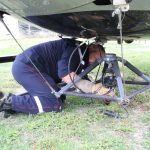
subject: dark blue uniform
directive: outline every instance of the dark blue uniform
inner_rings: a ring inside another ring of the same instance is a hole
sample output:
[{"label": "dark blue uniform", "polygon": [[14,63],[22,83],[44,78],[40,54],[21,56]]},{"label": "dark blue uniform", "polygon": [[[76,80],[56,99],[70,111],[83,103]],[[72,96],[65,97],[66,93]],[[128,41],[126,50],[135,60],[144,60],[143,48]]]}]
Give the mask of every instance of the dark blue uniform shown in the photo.
[{"label": "dark blue uniform", "polygon": [[[61,78],[67,75],[68,75],[68,64],[69,58],[72,52],[76,46],[75,45],[75,41],[70,39],[62,39],[60,40],[47,42],[32,47],[28,49],[23,53],[17,56],[13,64],[12,71],[13,75],[17,82],[23,86],[28,92],[29,93],[22,96],[18,96],[14,95],[12,97],[12,106],[14,111],[21,112],[30,113],[34,114],[38,113],[54,111],[58,112],[61,111],[62,103],[61,99],[57,99],[51,92],[51,91],[45,82],[34,67],[33,66],[30,61],[26,56],[30,57],[32,61],[36,66],[45,78],[56,91],[60,90],[59,89],[57,85],[61,80]],[[71,72],[76,70],[77,67],[80,61],[79,53],[75,53],[71,62]]]}]

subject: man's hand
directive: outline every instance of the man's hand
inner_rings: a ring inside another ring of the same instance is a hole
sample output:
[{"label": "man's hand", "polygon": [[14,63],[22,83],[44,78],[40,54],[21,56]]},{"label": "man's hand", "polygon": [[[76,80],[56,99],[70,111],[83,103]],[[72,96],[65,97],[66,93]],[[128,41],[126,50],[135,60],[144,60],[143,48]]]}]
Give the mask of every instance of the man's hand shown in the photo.
[{"label": "man's hand", "polygon": [[70,75],[73,80],[77,75],[76,76],[75,72],[71,72],[69,77],[69,75],[68,75],[62,78],[62,80],[66,83],[67,83],[71,82]]}]

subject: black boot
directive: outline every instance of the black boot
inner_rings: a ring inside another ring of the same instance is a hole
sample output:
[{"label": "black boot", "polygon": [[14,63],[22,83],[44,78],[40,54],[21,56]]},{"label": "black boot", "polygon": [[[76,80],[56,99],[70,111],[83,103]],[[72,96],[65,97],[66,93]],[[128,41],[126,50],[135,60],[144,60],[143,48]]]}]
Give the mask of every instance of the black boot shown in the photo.
[{"label": "black boot", "polygon": [[1,100],[4,96],[4,93],[0,91],[0,98]]},{"label": "black boot", "polygon": [[10,116],[10,114],[12,114],[16,112],[12,110],[12,94],[10,93],[8,94],[4,94],[2,98],[0,100],[0,112],[2,112],[3,110],[4,114],[4,116],[3,114],[4,118],[6,118]]},{"label": "black boot", "polygon": [[67,95],[63,94],[60,96],[61,102],[63,104],[65,104],[66,96]]}]

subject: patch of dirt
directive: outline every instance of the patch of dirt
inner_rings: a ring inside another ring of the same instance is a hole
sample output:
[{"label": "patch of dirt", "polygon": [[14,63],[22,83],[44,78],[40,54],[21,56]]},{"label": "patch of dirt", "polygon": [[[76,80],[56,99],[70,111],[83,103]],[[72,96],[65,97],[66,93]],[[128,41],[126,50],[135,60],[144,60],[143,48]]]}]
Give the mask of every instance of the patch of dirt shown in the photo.
[{"label": "patch of dirt", "polygon": [[134,120],[133,128],[134,128],[133,140],[136,144],[136,149],[143,150],[145,150],[145,146],[144,144],[145,136],[144,138],[145,134],[149,131],[149,126],[148,126],[142,122],[142,117],[144,114],[144,113],[149,111],[150,110],[147,104],[146,103],[144,104],[138,105],[134,111],[132,113],[132,120]]},{"label": "patch of dirt", "polygon": [[137,110],[142,112],[149,111],[150,109],[149,107],[142,104],[141,105],[137,107]]}]

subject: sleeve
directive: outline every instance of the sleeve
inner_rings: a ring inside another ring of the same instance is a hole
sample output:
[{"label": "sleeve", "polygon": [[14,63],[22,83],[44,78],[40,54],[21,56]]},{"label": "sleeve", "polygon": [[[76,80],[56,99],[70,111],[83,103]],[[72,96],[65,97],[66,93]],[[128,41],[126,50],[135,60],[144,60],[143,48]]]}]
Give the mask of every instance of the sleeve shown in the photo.
[{"label": "sleeve", "polygon": [[[69,74],[68,69],[68,64],[69,66],[68,62],[69,64],[69,59],[73,51],[76,47],[75,46],[71,46],[67,45],[63,50],[63,53],[60,60],[58,62],[58,74],[59,78],[62,78]],[[78,51],[76,51],[72,57],[70,65],[70,72],[74,72],[76,69],[80,61]]]}]

